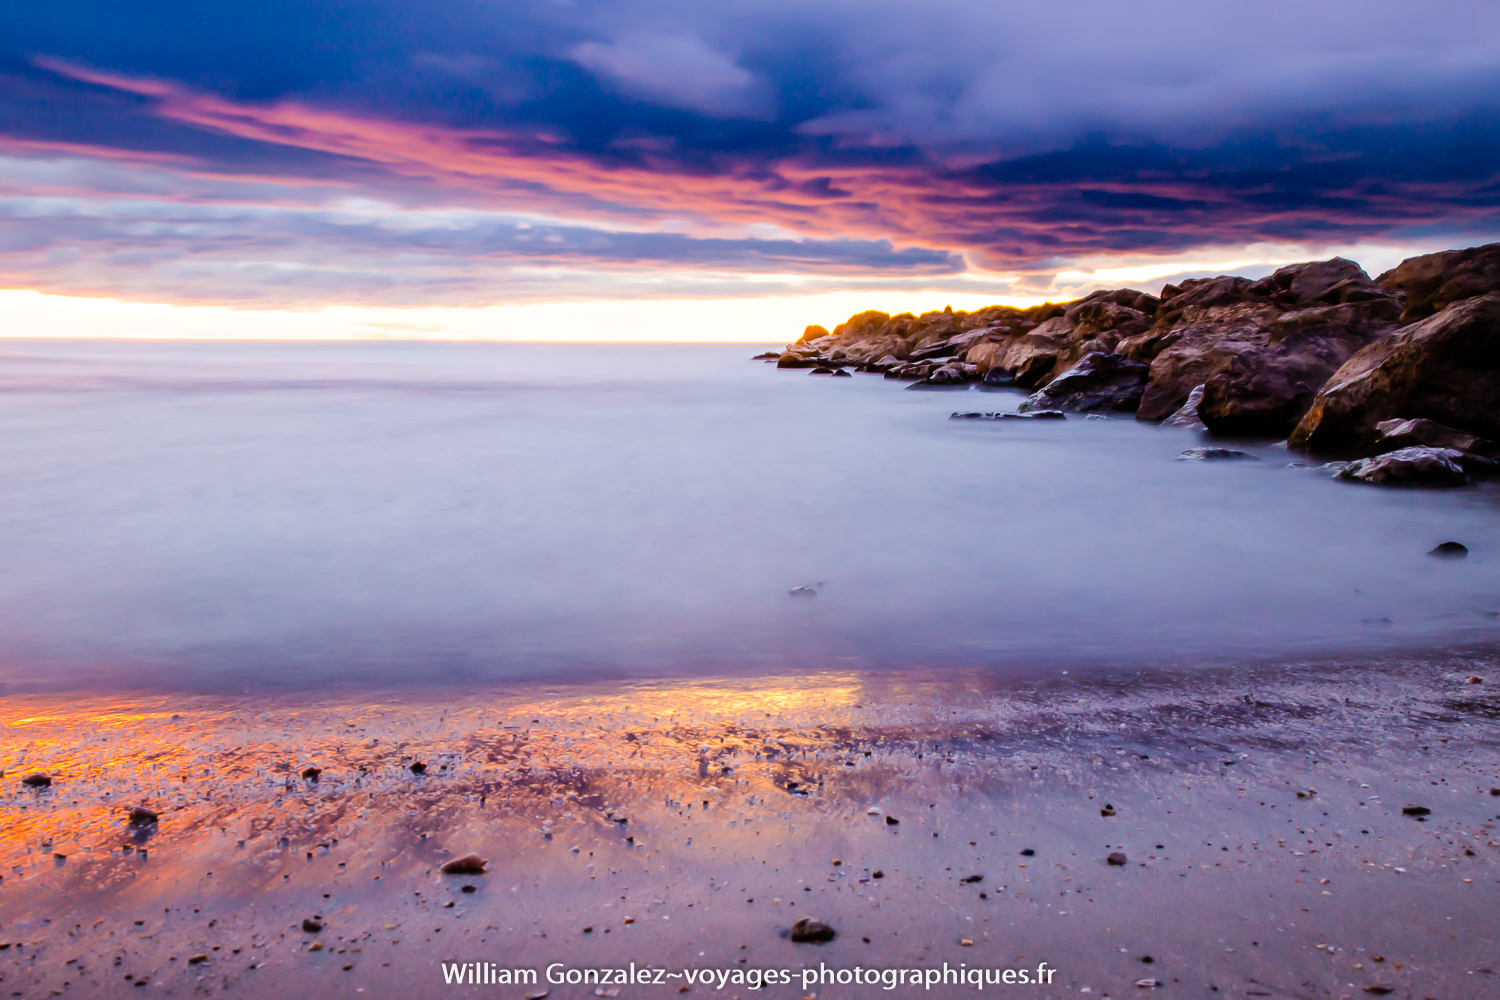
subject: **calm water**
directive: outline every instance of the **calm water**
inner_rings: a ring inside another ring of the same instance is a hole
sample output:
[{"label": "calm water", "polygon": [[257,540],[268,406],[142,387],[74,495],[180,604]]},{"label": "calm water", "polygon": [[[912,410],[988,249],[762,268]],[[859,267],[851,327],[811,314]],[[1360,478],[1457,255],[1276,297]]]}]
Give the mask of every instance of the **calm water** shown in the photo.
[{"label": "calm water", "polygon": [[[746,346],[268,345],[7,342],[0,350],[0,680],[10,689],[109,685],[220,690],[369,681],[439,683],[490,678],[676,675],[837,668],[990,666],[1009,671],[1056,671],[1079,665],[1411,646],[1494,636],[1500,601],[1500,521],[1496,490],[1398,491],[1334,483],[1273,446],[1255,449],[1264,461],[1210,464],[1173,461],[1198,435],[1124,420],[948,422],[953,409],[1013,409],[1022,397],[1011,393],[913,392],[873,375],[834,380],[752,364]],[[1447,538],[1470,545],[1468,561],[1439,561],[1424,554]],[[817,586],[818,597],[788,596],[797,585]]]}]

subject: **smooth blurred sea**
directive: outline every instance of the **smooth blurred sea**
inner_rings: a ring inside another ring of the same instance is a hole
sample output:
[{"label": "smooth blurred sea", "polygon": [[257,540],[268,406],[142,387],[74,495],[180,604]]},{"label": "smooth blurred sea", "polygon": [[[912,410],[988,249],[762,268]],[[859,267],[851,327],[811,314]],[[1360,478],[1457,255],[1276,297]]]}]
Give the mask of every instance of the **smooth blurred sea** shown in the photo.
[{"label": "smooth blurred sea", "polygon": [[[759,347],[406,343],[296,344],[0,341],[0,691],[110,687],[202,691],[845,670],[984,668],[1018,675],[1095,664],[1141,665],[1405,648],[1494,639],[1500,627],[1500,489],[1395,490],[1337,483],[1275,446],[1251,447],[1261,462],[1176,462],[1197,433],[1116,420],[949,422],[950,411],[1015,409],[1019,393],[918,392],[871,375],[835,380],[749,361]],[[1471,547],[1468,560],[1434,560],[1427,550],[1451,538]]]}]

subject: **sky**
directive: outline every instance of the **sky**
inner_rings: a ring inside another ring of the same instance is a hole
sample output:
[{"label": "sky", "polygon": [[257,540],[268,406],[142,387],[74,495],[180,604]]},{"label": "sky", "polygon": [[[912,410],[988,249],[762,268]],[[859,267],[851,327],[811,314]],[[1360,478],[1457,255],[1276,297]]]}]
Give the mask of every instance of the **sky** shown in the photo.
[{"label": "sky", "polygon": [[866,307],[896,311],[1068,299],[1098,287],[1159,288],[1164,281],[1225,272],[1256,276],[1287,262],[1343,254],[1376,273],[1413,254],[1500,240],[1500,5],[1472,0],[1183,0],[1004,2],[577,0],[358,0],[227,2],[54,0],[0,3],[0,336],[421,337],[598,340],[783,340]]}]

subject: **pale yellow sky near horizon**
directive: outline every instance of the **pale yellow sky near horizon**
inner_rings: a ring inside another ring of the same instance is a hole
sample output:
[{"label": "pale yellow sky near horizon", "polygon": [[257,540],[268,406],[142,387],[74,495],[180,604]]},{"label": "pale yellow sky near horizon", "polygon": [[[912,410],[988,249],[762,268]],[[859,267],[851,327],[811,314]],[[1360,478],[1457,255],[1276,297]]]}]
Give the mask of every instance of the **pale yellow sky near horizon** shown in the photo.
[{"label": "pale yellow sky near horizon", "polygon": [[1076,298],[1094,288],[1130,286],[1156,292],[1167,278],[1190,273],[1239,273],[1254,277],[1294,261],[1343,256],[1359,261],[1374,276],[1408,256],[1445,248],[1440,245],[1310,247],[1265,244],[1169,257],[1102,258],[1075,262],[1072,269],[1057,272],[1048,295],[1011,296],[947,290],[852,290],[790,295],[711,299],[634,299],[529,303],[515,305],[406,307],[332,305],[316,309],[241,309],[210,305],[185,305],[54,294],[24,289],[0,289],[0,337],[16,339],[311,340],[484,340],[574,342],[670,342],[783,343],[796,338],[812,322],[831,328],[856,312],[874,308],[890,313],[941,310],[946,304],[966,311],[997,303],[1023,305]]}]

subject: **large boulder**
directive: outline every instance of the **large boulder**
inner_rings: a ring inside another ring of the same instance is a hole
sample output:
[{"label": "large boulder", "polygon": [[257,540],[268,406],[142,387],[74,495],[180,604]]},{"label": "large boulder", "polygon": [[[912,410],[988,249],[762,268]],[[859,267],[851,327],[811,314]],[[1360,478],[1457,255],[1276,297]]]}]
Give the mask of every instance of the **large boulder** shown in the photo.
[{"label": "large boulder", "polygon": [[1029,397],[1021,406],[1022,410],[1134,411],[1138,406],[1149,375],[1149,366],[1116,354],[1091,352]]},{"label": "large boulder", "polygon": [[1223,357],[1219,371],[1206,380],[1197,413],[1211,432],[1226,435],[1283,437],[1292,431],[1330,375],[1353,354],[1388,332],[1388,325],[1373,322],[1362,326],[1337,323],[1300,328],[1278,339],[1282,324],[1274,323],[1265,343],[1246,344],[1238,354]]},{"label": "large boulder", "polygon": [[1268,295],[1280,304],[1304,306],[1320,303],[1334,304],[1385,297],[1391,293],[1382,290],[1356,262],[1337,257],[1330,260],[1300,263],[1286,266],[1250,286],[1250,291]]},{"label": "large boulder", "polygon": [[1410,258],[1376,279],[1380,286],[1405,294],[1405,307],[1402,323],[1418,321],[1442,310],[1454,302],[1500,290],[1500,243],[1480,247],[1447,251]]},{"label": "large boulder", "polygon": [[1491,440],[1500,435],[1500,292],[1455,302],[1442,311],[1367,346],[1348,359],[1330,378],[1290,437],[1289,445],[1295,449],[1326,454],[1370,454],[1379,444],[1379,424],[1388,420],[1423,418]]}]

